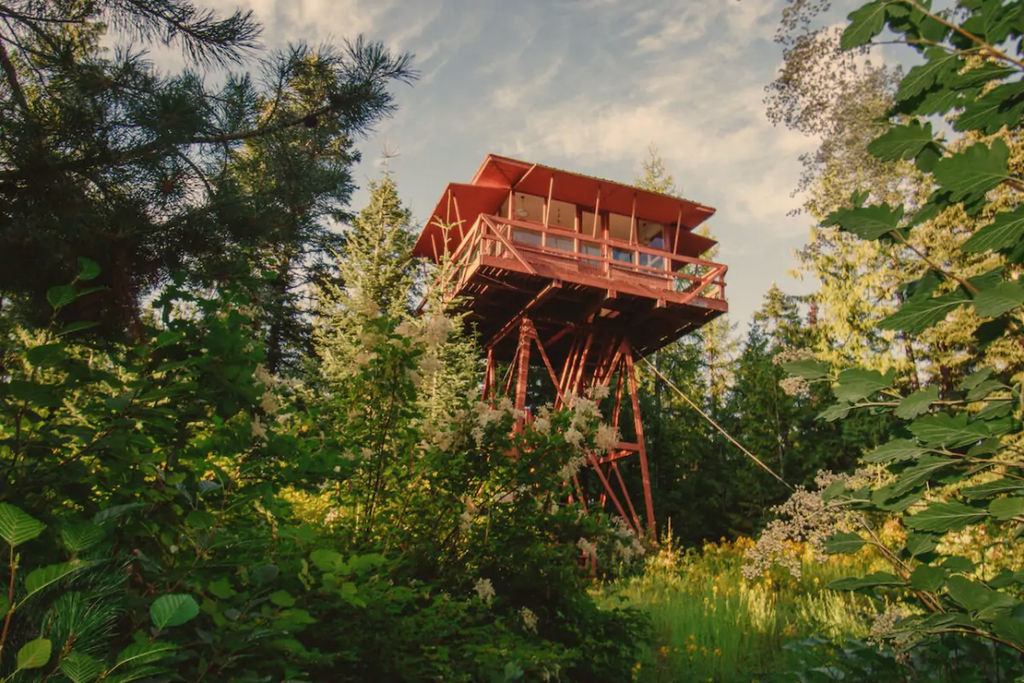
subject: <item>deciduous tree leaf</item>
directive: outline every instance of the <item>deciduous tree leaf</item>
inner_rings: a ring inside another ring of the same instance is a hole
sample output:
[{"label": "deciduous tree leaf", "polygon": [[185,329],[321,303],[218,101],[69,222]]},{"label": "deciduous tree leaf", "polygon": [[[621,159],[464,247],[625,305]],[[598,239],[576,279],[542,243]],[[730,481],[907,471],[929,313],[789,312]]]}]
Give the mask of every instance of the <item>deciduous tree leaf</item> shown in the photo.
[{"label": "deciduous tree leaf", "polygon": [[831,582],[828,586],[831,590],[844,591],[860,590],[882,586],[903,586],[907,583],[890,573],[884,572],[876,572],[863,577],[850,577],[841,579]]},{"label": "deciduous tree leaf", "polygon": [[863,45],[869,42],[883,30],[885,24],[886,8],[889,3],[885,0],[875,0],[852,12],[847,16],[851,23],[845,29],[841,37],[841,49],[848,50]]},{"label": "deciduous tree leaf", "polygon": [[72,285],[61,285],[50,288],[47,292],[46,296],[49,303],[54,310],[58,310],[74,302],[78,295],[77,289]]},{"label": "deciduous tree leaf", "polygon": [[783,363],[782,367],[784,371],[792,375],[808,380],[816,380],[828,377],[830,368],[829,364],[809,359]]},{"label": "deciduous tree leaf", "polygon": [[907,526],[914,529],[939,533],[956,530],[960,530],[971,524],[977,523],[987,516],[987,512],[953,501],[955,502],[933,502],[924,510],[919,513],[906,518]]},{"label": "deciduous tree leaf", "polygon": [[883,376],[880,372],[873,370],[866,370],[859,368],[851,368],[841,372],[838,377],[838,384],[834,389],[834,393],[839,400],[852,403],[870,396],[877,392],[890,386],[895,376],[892,371]]},{"label": "deciduous tree leaf", "polygon": [[1016,517],[1020,517],[1024,516],[1024,497],[1014,496],[994,499],[989,505],[989,513],[995,518],[1000,521],[1007,521]]},{"label": "deciduous tree leaf", "polygon": [[872,451],[863,458],[864,462],[875,463],[895,462],[918,458],[928,451],[920,447],[914,441],[906,439],[893,439]]},{"label": "deciduous tree leaf", "polygon": [[883,160],[891,161],[915,158],[934,138],[930,121],[922,127],[919,121],[915,120],[906,125],[894,126],[881,136],[872,141],[868,146],[868,152]]},{"label": "deciduous tree leaf", "polygon": [[939,47],[930,47],[924,51],[926,62],[911,69],[901,81],[896,96],[897,102],[902,102],[920,95],[934,86],[938,82],[945,81],[956,74],[960,70],[962,63],[955,53],[951,53]]},{"label": "deciduous tree leaf", "polygon": [[1004,282],[991,289],[980,291],[974,298],[974,305],[976,313],[982,317],[997,317],[1024,304],[1024,288],[1015,282]]},{"label": "deciduous tree leaf", "polygon": [[63,578],[89,565],[85,564],[60,563],[62,564],[50,565],[38,568],[29,573],[25,580],[25,587],[28,597],[59,581]]},{"label": "deciduous tree leaf", "polygon": [[893,488],[893,496],[899,496],[931,480],[937,472],[956,463],[952,458],[926,455],[920,458],[917,463],[900,474]]},{"label": "deciduous tree leaf", "polygon": [[939,399],[939,389],[937,385],[931,385],[904,398],[894,412],[896,416],[905,419],[913,419],[928,411],[930,405]]},{"label": "deciduous tree leaf", "polygon": [[966,498],[973,500],[989,498],[998,495],[1009,493],[1013,493],[1024,490],[1024,481],[1014,479],[1003,478],[983,484],[967,488],[962,491],[962,495]]},{"label": "deciduous tree leaf", "polygon": [[65,526],[61,530],[61,536],[65,546],[70,552],[80,552],[89,549],[98,543],[104,538],[104,534],[103,530],[94,524],[87,522]]},{"label": "deciduous tree leaf", "polygon": [[851,554],[856,552],[865,545],[865,541],[858,533],[837,532],[825,541],[825,552],[828,554]]},{"label": "deciduous tree leaf", "polygon": [[143,642],[130,645],[119,653],[116,660],[118,665],[129,666],[138,666],[151,663],[171,654],[176,648],[175,644],[164,642]]},{"label": "deciduous tree leaf", "polygon": [[937,415],[920,417],[908,426],[909,430],[927,445],[937,448],[955,448],[967,445],[983,439],[990,435],[990,430],[984,421],[973,422],[969,423],[967,414],[963,413],[953,416],[943,413]]},{"label": "deciduous tree leaf", "polygon": [[17,670],[35,669],[43,667],[49,662],[52,652],[52,642],[48,639],[42,638],[38,638],[30,641],[20,648],[17,654]]},{"label": "deciduous tree leaf", "polygon": [[998,86],[984,95],[966,104],[963,111],[955,120],[953,126],[958,131],[977,130],[989,135],[996,133],[1005,125],[1013,126],[1019,122],[1024,112],[1024,83],[1017,81]]},{"label": "deciduous tree leaf", "polygon": [[910,579],[910,584],[914,589],[930,592],[935,592],[939,590],[945,582],[947,577],[947,571],[941,568],[927,565],[920,565],[914,569]]},{"label": "deciduous tree leaf", "polygon": [[949,293],[939,297],[906,303],[897,312],[882,320],[878,325],[879,329],[904,331],[913,334],[917,334],[923,332],[945,318],[950,313],[968,301],[969,297],[959,288]]},{"label": "deciduous tree leaf", "polygon": [[965,201],[984,194],[998,185],[1009,177],[1008,166],[1009,148],[1002,139],[994,139],[990,146],[978,142],[958,153],[940,160],[933,171],[934,177],[944,190],[950,192],[952,202]]},{"label": "deciduous tree leaf", "polygon": [[82,281],[91,281],[100,275],[101,270],[98,264],[93,260],[83,257],[77,257],[79,268],[78,279]]},{"label": "deciduous tree leaf", "polygon": [[998,251],[1019,244],[1024,238],[1024,205],[1013,210],[996,214],[992,222],[974,233],[961,247],[966,253],[983,253],[989,251]]},{"label": "deciduous tree leaf", "polygon": [[83,653],[71,651],[60,660],[60,671],[74,683],[91,683],[96,680],[103,671],[104,667],[101,662]]},{"label": "deciduous tree leaf", "polygon": [[850,232],[866,240],[875,240],[896,229],[903,216],[904,211],[902,206],[892,208],[885,204],[856,208],[840,209],[832,213],[821,225],[828,226],[836,226],[845,231]]},{"label": "deciduous tree leaf", "polygon": [[150,613],[153,623],[160,629],[176,626],[186,623],[199,614],[199,607],[195,600],[190,595],[178,594],[169,594],[158,597],[151,606]]},{"label": "deciduous tree leaf", "polygon": [[15,547],[35,538],[41,534],[46,525],[33,518],[17,507],[4,503],[0,503],[0,537],[11,546]]}]

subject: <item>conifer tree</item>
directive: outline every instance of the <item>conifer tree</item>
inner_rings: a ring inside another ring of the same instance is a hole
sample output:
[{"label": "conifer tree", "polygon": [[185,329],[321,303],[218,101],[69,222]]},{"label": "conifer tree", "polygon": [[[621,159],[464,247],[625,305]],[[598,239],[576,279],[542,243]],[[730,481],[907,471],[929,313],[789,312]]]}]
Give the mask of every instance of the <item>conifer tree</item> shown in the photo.
[{"label": "conifer tree", "polygon": [[[224,19],[185,0],[158,0],[37,3],[31,0],[16,0],[0,7],[0,264],[0,290],[46,315],[45,291],[74,277],[79,256],[100,264],[99,292],[63,309],[68,317],[102,322],[104,332],[113,337],[138,325],[140,295],[162,283],[172,271],[185,271],[198,283],[239,277],[239,269],[264,266],[249,259],[280,241],[282,206],[288,202],[281,189],[242,181],[232,167],[240,150],[261,138],[283,145],[296,144],[295,130],[325,127],[351,139],[394,109],[389,84],[412,77],[409,55],[393,55],[380,44],[357,40],[332,57],[333,81],[294,106],[286,106],[295,71],[302,62],[295,54],[265,62],[263,79],[231,73],[217,89],[205,83],[201,70],[210,64],[254,66],[244,60],[254,53],[260,28],[250,13],[238,12]],[[180,74],[164,75],[144,58],[144,46],[157,40],[182,47],[189,66]],[[133,42],[109,54],[100,51],[98,39],[109,25]],[[270,164],[262,171],[278,178],[283,170]]]}]

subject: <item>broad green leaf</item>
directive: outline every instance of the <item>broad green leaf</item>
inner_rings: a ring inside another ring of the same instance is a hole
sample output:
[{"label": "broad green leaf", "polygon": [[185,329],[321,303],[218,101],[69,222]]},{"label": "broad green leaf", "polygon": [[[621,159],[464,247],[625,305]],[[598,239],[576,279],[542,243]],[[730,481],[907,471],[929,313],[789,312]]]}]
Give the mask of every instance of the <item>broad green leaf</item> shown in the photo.
[{"label": "broad green leaf", "polygon": [[932,385],[924,389],[914,393],[903,399],[894,412],[896,416],[902,419],[913,419],[928,411],[930,405],[939,399],[939,390],[937,385]]},{"label": "broad green leaf", "polygon": [[[966,399],[971,402],[979,401],[984,399],[993,392],[1006,388],[1004,384],[996,380],[987,380],[970,389],[967,394]],[[998,415],[990,415],[985,419],[990,419]]]},{"label": "broad green leaf", "polygon": [[186,516],[186,524],[194,529],[200,530],[204,530],[212,528],[216,522],[216,517],[207,511],[201,510],[193,510]]},{"label": "broad green leaf", "polygon": [[903,586],[907,583],[890,573],[884,572],[876,572],[863,577],[850,577],[837,580],[827,585],[830,590],[847,591],[859,590],[883,586]]},{"label": "broad green leaf", "polygon": [[937,549],[938,544],[934,537],[922,534],[908,534],[905,546],[908,554],[912,557],[918,557],[932,552]]},{"label": "broad green leaf", "polygon": [[49,662],[52,652],[52,645],[50,639],[39,638],[30,641],[20,648],[17,654],[17,670],[21,670],[41,668]]},{"label": "broad green leaf", "polygon": [[868,43],[884,29],[886,14],[886,8],[889,3],[885,0],[875,0],[854,11],[847,16],[850,22],[841,36],[841,49],[849,50]]},{"label": "broad green leaf", "polygon": [[858,208],[840,209],[829,215],[822,225],[827,226],[836,226],[845,231],[850,232],[866,240],[875,240],[896,229],[903,216],[904,211],[902,206],[890,207],[886,204]]},{"label": "broad green leaf", "polygon": [[817,419],[825,420],[829,422],[845,418],[849,413],[852,407],[848,404],[844,403],[840,403],[829,407],[817,415]]},{"label": "broad green leaf", "polygon": [[952,572],[958,573],[969,574],[973,572],[976,566],[974,562],[967,558],[960,556],[950,556],[943,560],[941,565]]},{"label": "broad green leaf", "polygon": [[983,253],[989,251],[998,251],[1019,244],[1024,238],[1024,205],[1011,211],[998,213],[990,224],[980,229],[967,240],[961,247],[966,253]]},{"label": "broad green leaf", "polygon": [[784,363],[780,366],[789,374],[795,376],[811,381],[828,377],[830,366],[826,363],[809,359]]},{"label": "broad green leaf", "polygon": [[967,413],[961,413],[954,416],[943,413],[919,418],[909,425],[908,429],[927,445],[937,448],[956,448],[970,444],[988,437],[991,434],[986,422],[982,421],[969,423]]},{"label": "broad green leaf", "polygon": [[61,563],[38,568],[28,574],[25,580],[26,598],[59,581],[63,578],[90,565],[84,564]]},{"label": "broad green leaf", "polygon": [[920,457],[927,451],[919,446],[913,441],[906,439],[894,439],[889,442],[880,446],[871,452],[864,456],[863,461],[870,463],[879,463],[903,461]]},{"label": "broad green leaf", "polygon": [[874,506],[882,510],[894,512],[904,512],[916,503],[920,501],[922,497],[922,493],[913,493],[899,497],[894,495],[894,484],[889,484],[873,490],[871,493],[871,501]]},{"label": "broad green leaf", "polygon": [[60,285],[49,289],[46,294],[47,300],[54,310],[58,310],[74,302],[78,295],[77,289],[72,285]]},{"label": "broad green leaf", "polygon": [[997,636],[1015,643],[1024,643],[1024,620],[1018,619],[1008,615],[997,616],[993,621],[993,625]]},{"label": "broad green leaf", "polygon": [[954,53],[948,52],[940,47],[932,47],[925,50],[926,63],[916,66],[909,71],[900,82],[896,97],[897,102],[902,102],[920,95],[934,86],[937,81],[941,82],[956,74],[960,70],[962,63]]},{"label": "broad green leaf", "polygon": [[100,275],[101,270],[98,264],[90,259],[79,256],[78,260],[79,270],[78,279],[82,281],[89,281],[94,279]]},{"label": "broad green leaf", "polygon": [[280,590],[273,593],[269,596],[270,601],[274,604],[281,607],[292,607],[297,601],[286,591]]},{"label": "broad green leaf", "polygon": [[229,581],[225,578],[222,578],[217,580],[213,581],[208,584],[208,589],[210,593],[216,597],[223,599],[228,599],[235,595],[236,591],[231,586]]},{"label": "broad green leaf", "polygon": [[1024,114],[1024,83],[1017,81],[998,86],[984,95],[968,103],[953,124],[954,129],[961,132],[976,130],[989,135],[996,133],[1005,125],[1013,126],[1018,124]]},{"label": "broad green leaf", "polygon": [[52,343],[34,347],[25,352],[24,356],[28,362],[37,367],[54,367],[67,358],[67,352],[64,344],[58,343]]},{"label": "broad green leaf", "polygon": [[963,390],[968,391],[979,385],[991,376],[995,369],[991,367],[983,367],[983,368],[973,373],[960,382],[959,388]]},{"label": "broad green leaf", "polygon": [[856,552],[865,545],[866,541],[858,534],[854,533],[837,532],[825,541],[825,552],[828,554],[851,554]]},{"label": "broad green leaf", "polygon": [[944,319],[952,312],[969,300],[968,296],[959,288],[949,293],[935,298],[905,303],[898,311],[884,319],[878,325],[878,329],[903,331],[913,334],[921,333]]},{"label": "broad green leaf", "polygon": [[961,530],[969,525],[979,522],[987,516],[987,512],[970,507],[958,502],[932,502],[925,510],[906,518],[907,526],[914,529],[939,533]]},{"label": "broad green leaf", "polygon": [[998,495],[1009,493],[1014,493],[1024,490],[1024,481],[1013,479],[1003,478],[995,481],[967,488],[962,491],[962,495],[966,498],[973,500],[985,499]]},{"label": "broad green leaf", "polygon": [[177,648],[174,644],[163,642],[144,642],[131,644],[118,654],[116,662],[118,666],[137,666],[151,663],[169,655]]},{"label": "broad green leaf", "polygon": [[967,200],[984,194],[997,186],[1009,177],[1008,165],[1009,148],[1002,139],[994,139],[990,146],[980,143],[975,143],[962,151],[939,161],[933,172],[935,179],[951,196],[951,200],[955,202]]},{"label": "broad green leaf", "polygon": [[74,683],[91,683],[97,679],[104,669],[103,664],[94,658],[79,652],[71,651],[60,660],[60,671]]},{"label": "broad green leaf", "polygon": [[893,161],[901,159],[911,159],[917,156],[934,138],[930,121],[923,128],[919,121],[915,120],[906,125],[893,126],[889,131],[872,141],[868,146],[868,152],[882,160]]},{"label": "broad green leaf", "polygon": [[0,537],[11,546],[15,547],[39,536],[46,527],[43,523],[36,520],[20,509],[5,503],[0,503]]},{"label": "broad green leaf", "polygon": [[77,321],[68,324],[59,330],[57,337],[62,336],[87,329],[90,329],[99,325],[99,322],[85,321]]},{"label": "broad green leaf", "polygon": [[61,536],[65,546],[70,552],[80,552],[88,549],[94,546],[104,538],[104,534],[103,530],[94,524],[87,522],[65,526],[61,530]]},{"label": "broad green leaf", "polygon": [[106,676],[102,679],[103,683],[130,683],[149,678],[153,676],[166,673],[165,669],[160,667],[149,665],[143,665],[124,672]]},{"label": "broad green leaf", "polygon": [[974,305],[976,313],[982,317],[997,317],[1024,304],[1024,288],[1014,282],[1003,282],[992,289],[981,291],[974,298]]},{"label": "broad green leaf", "polygon": [[1024,517],[1024,497],[1014,496],[994,499],[989,505],[989,513],[995,518],[1000,521],[1007,521],[1017,517]]},{"label": "broad green leaf", "polygon": [[348,571],[347,566],[342,555],[334,551],[323,549],[319,549],[310,553],[310,559],[316,567],[324,571],[335,573],[344,573]]},{"label": "broad green leaf", "polygon": [[978,611],[991,606],[1001,601],[999,593],[976,581],[963,576],[951,576],[946,580],[947,591],[951,598],[969,611]]},{"label": "broad green leaf", "polygon": [[931,480],[936,473],[945,468],[957,464],[957,461],[951,458],[926,455],[918,460],[916,464],[902,472],[899,476],[893,488],[893,496],[899,496]]},{"label": "broad green leaf", "polygon": [[258,584],[266,584],[276,579],[279,574],[279,568],[273,564],[267,564],[257,568],[251,572],[251,578]]},{"label": "broad green leaf", "polygon": [[160,629],[182,625],[197,616],[199,612],[199,607],[194,598],[189,595],[179,594],[170,594],[159,597],[151,606],[150,615],[153,623]]},{"label": "broad green leaf", "polygon": [[920,565],[914,569],[910,579],[910,584],[914,589],[930,592],[935,592],[939,590],[945,582],[947,577],[947,571],[941,568],[927,565]]},{"label": "broad green leaf", "polygon": [[841,372],[838,377],[838,384],[833,391],[839,400],[852,403],[869,397],[880,390],[887,388],[891,385],[895,377],[894,373],[890,372],[883,376],[879,371],[856,368],[851,368]]}]

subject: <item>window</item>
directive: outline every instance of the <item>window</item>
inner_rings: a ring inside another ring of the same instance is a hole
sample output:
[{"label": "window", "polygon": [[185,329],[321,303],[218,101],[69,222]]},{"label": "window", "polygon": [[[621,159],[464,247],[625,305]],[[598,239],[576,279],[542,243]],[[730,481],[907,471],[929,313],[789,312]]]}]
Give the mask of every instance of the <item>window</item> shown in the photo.
[{"label": "window", "polygon": [[611,238],[629,242],[632,222],[632,217],[613,213],[609,213],[609,232]]},{"label": "window", "polygon": [[548,222],[550,226],[562,227],[571,230],[575,230],[576,205],[557,200],[552,200],[549,205]]},{"label": "window", "polygon": [[539,222],[543,222],[544,216],[544,198],[537,196],[518,193],[515,196],[516,204],[514,218],[521,220],[526,220]]},{"label": "window", "polygon": [[575,250],[574,239],[549,233],[546,236],[546,245],[550,248],[572,252]]},{"label": "window", "polygon": [[583,211],[582,214],[582,223],[580,232],[586,235],[599,238],[602,236],[601,219],[591,212]]},{"label": "window", "polygon": [[518,243],[540,247],[542,244],[542,238],[541,233],[530,230],[526,230],[521,228],[515,228],[513,231],[513,241]]},{"label": "window", "polygon": [[[591,256],[600,259],[602,255],[600,245],[581,241],[579,248],[580,253],[586,256]],[[585,263],[596,265],[600,265],[600,260],[583,259],[584,264]]]},{"label": "window", "polygon": [[633,262],[634,252],[631,250],[622,249],[613,247],[612,252],[612,257],[614,261],[632,264]]}]

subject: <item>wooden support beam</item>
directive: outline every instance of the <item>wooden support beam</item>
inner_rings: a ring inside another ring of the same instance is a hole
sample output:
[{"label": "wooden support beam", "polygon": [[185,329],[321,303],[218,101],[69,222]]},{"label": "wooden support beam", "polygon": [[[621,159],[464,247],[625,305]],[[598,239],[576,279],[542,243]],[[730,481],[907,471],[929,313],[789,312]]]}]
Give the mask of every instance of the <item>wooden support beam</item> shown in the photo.
[{"label": "wooden support beam", "polygon": [[646,453],[642,422],[641,418],[635,369],[631,351],[626,342],[623,342],[623,349],[630,390],[637,440],[640,449],[639,454],[644,492],[649,534],[655,539],[657,534],[651,489],[650,476]]},{"label": "wooden support beam", "polygon": [[528,314],[549,297],[552,293],[561,288],[562,284],[561,281],[554,280],[537,293],[532,300],[523,307],[517,315],[510,320],[489,340],[484,344],[484,348],[491,349],[506,336],[528,316]]},{"label": "wooden support beam", "polygon": [[549,225],[550,207],[553,194],[554,173],[552,173],[549,182],[549,190],[546,203],[545,202],[544,217],[544,226],[546,229]]}]

